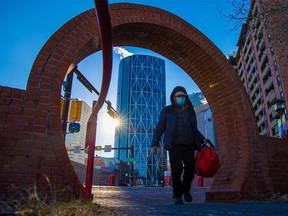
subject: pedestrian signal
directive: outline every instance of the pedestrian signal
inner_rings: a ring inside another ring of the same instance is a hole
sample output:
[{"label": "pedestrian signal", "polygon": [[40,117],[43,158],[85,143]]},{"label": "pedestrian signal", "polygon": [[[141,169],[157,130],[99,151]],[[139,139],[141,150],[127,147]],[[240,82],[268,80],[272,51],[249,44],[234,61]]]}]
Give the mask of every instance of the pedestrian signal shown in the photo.
[{"label": "pedestrian signal", "polygon": [[70,123],[69,125],[69,129],[68,129],[70,133],[76,133],[80,131],[80,124],[78,123]]}]

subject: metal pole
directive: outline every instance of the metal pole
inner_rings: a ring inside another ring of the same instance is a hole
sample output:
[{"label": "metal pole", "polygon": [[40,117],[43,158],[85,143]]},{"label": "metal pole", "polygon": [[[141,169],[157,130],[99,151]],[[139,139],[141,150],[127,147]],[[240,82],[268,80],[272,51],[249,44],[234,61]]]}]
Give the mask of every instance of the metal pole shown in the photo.
[{"label": "metal pole", "polygon": [[62,130],[64,138],[65,141],[66,136],[67,124],[69,109],[70,105],[70,101],[72,88],[73,76],[73,72],[71,72],[67,75],[66,80],[66,85],[64,87],[64,97],[63,112],[62,121],[61,119],[62,126]]},{"label": "metal pole", "polygon": [[157,151],[156,158],[156,176],[155,174],[156,177],[155,182],[155,186],[158,186],[158,173],[159,163],[158,158],[159,160],[159,155],[157,154],[160,154],[160,150],[159,153]]},{"label": "metal pole", "polygon": [[[131,161],[131,179],[130,186],[133,187],[134,185],[134,161]],[[132,160],[134,159],[134,146],[131,146],[130,148]]]}]

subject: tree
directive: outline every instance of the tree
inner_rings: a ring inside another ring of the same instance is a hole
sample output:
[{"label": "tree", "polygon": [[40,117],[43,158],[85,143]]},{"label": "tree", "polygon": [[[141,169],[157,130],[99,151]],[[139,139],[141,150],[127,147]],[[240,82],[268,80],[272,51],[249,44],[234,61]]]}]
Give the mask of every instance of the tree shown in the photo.
[{"label": "tree", "polygon": [[218,10],[223,18],[227,20],[227,26],[232,25],[232,26],[229,30],[230,32],[235,31],[237,31],[242,28],[243,25],[247,22],[249,14],[250,7],[249,0],[227,0],[228,4],[230,4],[231,5],[233,10],[227,13],[222,10],[218,9]]},{"label": "tree", "polygon": [[[233,10],[227,14],[221,10],[219,11],[223,18],[227,19],[227,26],[233,25],[228,31],[236,31],[238,30],[250,22],[254,20],[260,20],[265,24],[265,28],[269,29],[270,39],[272,38],[274,43],[278,42],[285,50],[288,46],[288,0],[226,0],[232,6]],[[255,4],[257,5],[256,10],[254,9]],[[277,47],[277,44],[273,45]]]}]

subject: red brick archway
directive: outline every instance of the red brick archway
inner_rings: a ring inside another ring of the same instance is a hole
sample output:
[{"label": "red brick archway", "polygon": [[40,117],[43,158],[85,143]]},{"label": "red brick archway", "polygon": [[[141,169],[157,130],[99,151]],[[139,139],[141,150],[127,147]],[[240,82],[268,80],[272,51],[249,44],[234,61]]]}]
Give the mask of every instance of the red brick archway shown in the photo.
[{"label": "red brick archway", "polygon": [[[210,192],[206,194],[206,200],[229,201],[247,198],[255,195],[268,194],[279,191],[288,193],[287,168],[288,149],[283,140],[264,137],[259,137],[256,122],[249,99],[238,77],[233,68],[222,53],[208,38],[195,28],[175,15],[156,8],[141,5],[121,3],[110,5],[114,46],[131,46],[140,47],[152,50],[168,58],[184,70],[197,84],[207,99],[212,110],[216,125],[220,159],[222,166],[215,178]],[[96,26],[94,8],[75,17],[60,28],[47,42],[39,53],[31,70],[26,91],[4,87],[0,87],[0,110],[1,172],[0,191],[2,195],[7,193],[12,184],[26,187],[36,182],[39,190],[45,192],[50,190],[47,186],[47,182],[43,174],[47,176],[55,191],[61,193],[65,188],[71,190],[72,194],[78,196],[83,192],[83,188],[78,179],[67,155],[61,130],[60,113],[60,96],[62,83],[65,76],[72,68],[85,58],[100,49],[99,34]]]}]

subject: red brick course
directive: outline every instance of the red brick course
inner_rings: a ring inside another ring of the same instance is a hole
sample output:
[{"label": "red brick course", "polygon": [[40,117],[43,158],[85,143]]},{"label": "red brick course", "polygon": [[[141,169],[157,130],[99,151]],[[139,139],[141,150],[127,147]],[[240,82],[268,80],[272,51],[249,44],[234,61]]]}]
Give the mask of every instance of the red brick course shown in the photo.
[{"label": "red brick course", "polygon": [[[219,153],[222,167],[215,177],[210,191],[206,195],[206,201],[237,201],[255,196],[266,195],[279,191],[283,193],[288,193],[288,150],[287,143],[283,140],[259,136],[258,130],[250,101],[239,78],[228,61],[219,49],[203,34],[185,21],[174,15],[159,9],[147,6],[122,3],[110,5],[114,46],[133,46],[146,48],[154,51],[168,58],[184,70],[197,84],[209,102],[216,124]],[[5,199],[9,194],[8,184],[23,188],[30,188],[35,182],[40,193],[51,193],[51,188],[47,187],[48,182],[53,186],[53,190],[68,199],[81,196],[83,188],[73,168],[67,155],[61,130],[60,113],[60,98],[62,83],[67,73],[76,65],[89,55],[100,50],[99,35],[96,24],[94,8],[75,17],[62,26],[46,43],[38,54],[31,70],[26,90],[22,90],[0,86],[0,155],[1,159],[0,188],[0,198]]]}]

